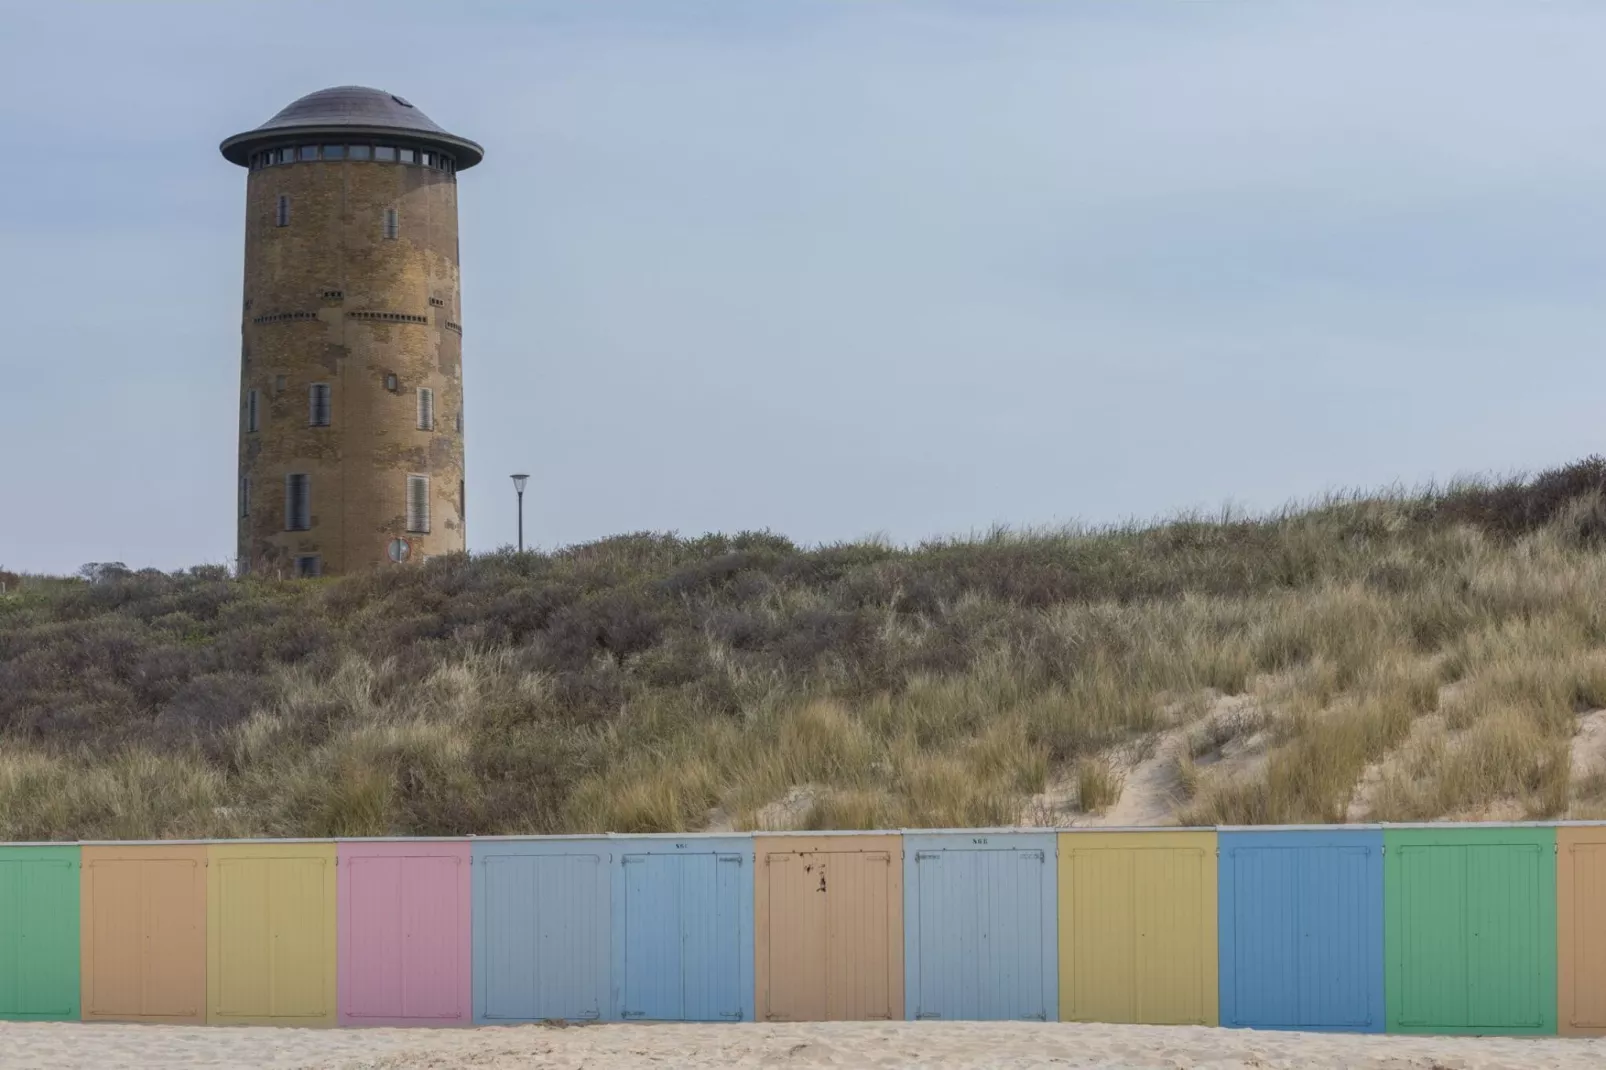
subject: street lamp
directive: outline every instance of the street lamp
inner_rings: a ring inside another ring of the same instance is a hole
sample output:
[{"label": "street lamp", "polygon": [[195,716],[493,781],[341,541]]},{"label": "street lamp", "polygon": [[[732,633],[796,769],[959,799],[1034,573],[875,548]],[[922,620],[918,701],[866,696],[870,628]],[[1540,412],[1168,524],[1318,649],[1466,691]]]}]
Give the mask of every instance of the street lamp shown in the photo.
[{"label": "street lamp", "polygon": [[526,484],[529,478],[528,474],[513,474],[511,477],[515,488],[518,500],[518,549],[521,554],[524,549],[523,524],[523,496]]}]

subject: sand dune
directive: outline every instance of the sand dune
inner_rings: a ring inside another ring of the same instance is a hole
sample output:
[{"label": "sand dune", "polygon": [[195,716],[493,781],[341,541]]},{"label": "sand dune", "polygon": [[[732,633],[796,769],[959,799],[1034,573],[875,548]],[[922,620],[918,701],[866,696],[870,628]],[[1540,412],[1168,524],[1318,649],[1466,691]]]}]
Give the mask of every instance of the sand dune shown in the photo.
[{"label": "sand dune", "polygon": [[1053,1024],[896,1022],[765,1025],[608,1025],[562,1028],[536,1026],[463,1030],[327,1030],[181,1027],[85,1024],[0,1023],[0,1066],[10,1070],[156,1070],[160,1068],[301,1068],[323,1070],[556,1070],[690,1067],[711,1068],[929,1067],[938,1068],[1114,1067],[1174,1070],[1247,1068],[1421,1070],[1581,1070],[1606,1065],[1606,1040],[1402,1037],[1270,1033],[1196,1028]]}]

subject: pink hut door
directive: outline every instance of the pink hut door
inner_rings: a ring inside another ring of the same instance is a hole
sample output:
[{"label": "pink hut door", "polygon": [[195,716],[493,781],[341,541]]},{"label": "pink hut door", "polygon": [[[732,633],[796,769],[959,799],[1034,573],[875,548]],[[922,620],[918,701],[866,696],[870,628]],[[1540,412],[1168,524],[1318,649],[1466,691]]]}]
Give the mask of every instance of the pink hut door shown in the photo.
[{"label": "pink hut door", "polygon": [[395,843],[341,844],[339,922],[341,927],[340,1018],[346,1024],[466,1024],[472,1021],[470,885],[471,858],[469,844]]}]

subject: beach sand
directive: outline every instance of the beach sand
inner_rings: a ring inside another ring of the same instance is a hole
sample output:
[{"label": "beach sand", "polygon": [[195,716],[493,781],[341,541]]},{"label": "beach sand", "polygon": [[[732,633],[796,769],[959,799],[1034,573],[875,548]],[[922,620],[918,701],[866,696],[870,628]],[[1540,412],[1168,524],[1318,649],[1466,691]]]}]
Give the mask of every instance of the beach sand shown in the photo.
[{"label": "beach sand", "polygon": [[711,1025],[604,1025],[564,1028],[533,1026],[446,1030],[242,1028],[0,1022],[0,1066],[8,1070],[155,1070],[159,1068],[315,1068],[322,1070],[474,1070],[603,1068],[914,1067],[952,1068],[1101,1067],[1228,1070],[1232,1068],[1377,1068],[1381,1070],[1582,1070],[1606,1066],[1606,1040],[1418,1037],[1275,1033],[1201,1028],[1020,1023],[938,1023],[928,1022]]}]

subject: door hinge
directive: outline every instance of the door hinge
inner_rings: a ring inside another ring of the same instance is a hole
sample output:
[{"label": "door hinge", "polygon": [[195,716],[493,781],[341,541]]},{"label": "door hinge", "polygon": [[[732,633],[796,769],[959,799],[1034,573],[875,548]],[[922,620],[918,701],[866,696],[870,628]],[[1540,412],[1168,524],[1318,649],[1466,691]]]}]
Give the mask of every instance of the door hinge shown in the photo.
[{"label": "door hinge", "polygon": [[916,1020],[934,1020],[942,1018],[939,1012],[925,1012],[918,1009],[915,1016]]},{"label": "door hinge", "polygon": [[744,1011],[738,1010],[730,1012],[720,1012],[719,1016],[723,1019],[734,1020],[739,1021],[743,1019],[744,1015]]}]

